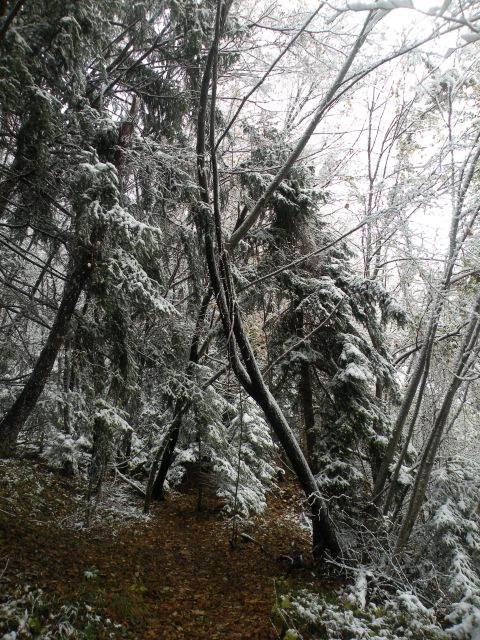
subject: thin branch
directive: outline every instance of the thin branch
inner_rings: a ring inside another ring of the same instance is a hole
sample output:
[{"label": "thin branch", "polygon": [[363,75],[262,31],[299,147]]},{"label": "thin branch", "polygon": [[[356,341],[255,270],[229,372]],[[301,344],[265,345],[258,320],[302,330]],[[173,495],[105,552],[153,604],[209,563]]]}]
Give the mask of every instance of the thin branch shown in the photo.
[{"label": "thin branch", "polygon": [[261,78],[249,92],[245,95],[228,125],[215,144],[213,149],[217,150],[223,139],[225,138],[238,117],[245,104],[250,98],[261,86],[276,66],[298,39],[306,30],[308,26],[316,16],[325,4],[322,2],[316,10],[311,15],[305,23],[271,64],[267,70]]},{"label": "thin branch", "polygon": [[7,32],[11,25],[13,21],[20,11],[23,5],[25,4],[26,0],[18,0],[16,4],[12,9],[10,13],[7,17],[0,31],[0,44],[5,37]]},{"label": "thin branch", "polygon": [[282,360],[286,357],[294,350],[304,343],[313,335],[321,329],[333,316],[345,300],[344,296],[337,304],[327,317],[317,326],[301,339],[294,344],[274,360],[262,373],[263,376],[267,375],[272,369],[275,366]]},{"label": "thin branch", "polygon": [[381,18],[383,14],[372,10],[368,16],[353,46],[347,59],[340,70],[334,82],[320,104],[315,114],[300,139],[283,166],[273,179],[244,220],[232,234],[227,246],[230,251],[242,240],[261,215],[268,202],[281,183],[288,175],[294,164],[299,158],[319,123],[329,108],[357,55],[372,28]]}]

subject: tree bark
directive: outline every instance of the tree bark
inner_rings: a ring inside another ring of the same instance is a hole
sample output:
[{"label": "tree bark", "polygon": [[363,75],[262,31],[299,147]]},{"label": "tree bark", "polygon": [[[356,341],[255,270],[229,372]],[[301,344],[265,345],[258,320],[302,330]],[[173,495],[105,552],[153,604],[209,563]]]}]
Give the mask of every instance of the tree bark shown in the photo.
[{"label": "tree bark", "polygon": [[180,402],[176,409],[174,418],[166,434],[164,444],[162,444],[162,457],[158,473],[155,478],[149,499],[164,500],[164,486],[167,474],[172,462],[176,446],[180,433],[183,416],[185,412],[185,409]]},{"label": "tree bark", "polygon": [[26,0],[17,0],[16,4],[13,7],[10,13],[5,20],[4,23],[0,29],[0,43],[3,41],[11,25],[20,11],[22,7],[26,2]]}]

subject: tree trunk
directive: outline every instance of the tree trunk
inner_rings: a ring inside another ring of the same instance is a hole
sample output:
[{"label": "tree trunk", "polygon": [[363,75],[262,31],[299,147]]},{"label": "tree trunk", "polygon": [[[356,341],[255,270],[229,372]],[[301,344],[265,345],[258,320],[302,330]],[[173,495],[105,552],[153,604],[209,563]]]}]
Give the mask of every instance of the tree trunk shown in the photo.
[{"label": "tree trunk", "polygon": [[[440,317],[451,282],[457,259],[465,241],[471,233],[479,212],[477,207],[467,219],[464,209],[465,200],[475,174],[480,158],[480,135],[477,139],[475,151],[467,157],[461,169],[458,191],[452,195],[453,209],[449,234],[449,247],[444,269],[443,279],[434,301],[433,308],[425,339],[404,396],[386,452],[378,475],[376,479],[371,500],[372,504],[378,508],[381,502],[390,467],[393,462],[410,410],[415,398],[423,373],[431,355],[436,338]],[[452,176],[452,189],[455,190],[455,178]],[[422,396],[418,394],[418,403],[422,402]],[[459,224],[463,217],[463,225]]]},{"label": "tree trunk", "polygon": [[400,470],[406,458],[409,445],[411,441],[420,410],[427,381],[429,376],[431,357],[431,351],[427,357],[420,386],[418,393],[416,405],[409,426],[406,438],[396,464],[394,471],[390,480],[390,485],[383,509],[384,515],[388,514],[397,491],[396,484],[399,476]]},{"label": "tree trunk", "polygon": [[0,423],[0,457],[5,457],[11,455],[15,447],[19,433],[35,406],[43,390],[51,372],[60,348],[68,331],[71,319],[80,296],[90,275],[90,269],[85,258],[81,258],[66,282],[61,301],[56,317],[46,342],[39,356],[32,372],[26,384],[10,409]]},{"label": "tree trunk", "polygon": [[316,560],[321,560],[324,556],[326,551],[330,551],[334,556],[339,554],[340,548],[331,522],[326,509],[323,505],[320,497],[317,483],[296,439],[289,426],[283,413],[264,382],[258,370],[259,377],[255,376],[253,387],[246,390],[262,409],[269,423],[272,427],[286,454],[307,498],[308,503],[310,507],[312,519],[312,540],[313,554]]},{"label": "tree trunk", "polygon": [[[155,490],[155,496],[158,501],[164,499],[164,483],[169,467],[168,466],[157,473],[158,468],[161,461],[166,460],[165,453],[170,441],[171,436],[175,431],[180,429],[175,422],[180,422],[184,412],[184,410],[176,414],[161,444],[158,448],[150,470],[145,497],[144,508],[144,513],[149,513],[151,501]],[[168,460],[171,464],[172,457]]]},{"label": "tree trunk", "polygon": [[[307,458],[311,469],[314,474],[319,473],[318,462],[316,458],[316,440],[315,417],[313,405],[313,398],[312,377],[309,363],[302,361],[300,365],[299,396],[302,409],[305,434],[305,439]],[[295,312],[296,322],[296,333],[299,338],[305,338],[303,309],[298,309],[300,301],[296,301],[297,308]]]},{"label": "tree trunk", "polygon": [[[350,69],[373,26],[382,18],[381,12],[371,11],[368,15],[356,40],[348,54],[334,81],[325,95],[295,147],[292,150],[285,163],[279,170],[242,222],[232,234],[228,242],[229,249],[231,252],[245,236],[261,215],[269,201],[281,183],[288,175],[294,165],[301,155],[317,127],[335,100]],[[215,145],[211,148],[215,150]]]},{"label": "tree trunk", "polygon": [[433,317],[428,329],[426,337],[415,367],[411,377],[409,381],[405,395],[396,419],[394,428],[390,439],[377,476],[375,482],[371,502],[376,508],[380,507],[384,490],[389,474],[390,467],[393,462],[411,407],[417,394],[417,390],[424,372],[426,363],[430,357],[438,324],[438,315]]},{"label": "tree trunk", "polygon": [[[340,548],[334,529],[319,494],[317,483],[299,444],[292,431],[282,411],[265,383],[249,341],[244,331],[243,324],[234,295],[233,285],[230,275],[228,254],[223,251],[220,261],[221,277],[218,269],[211,234],[207,231],[205,236],[206,258],[213,289],[216,295],[234,372],[245,390],[263,411],[267,419],[287,456],[305,494],[311,510],[313,537],[312,542],[314,558],[320,561],[329,550],[334,556],[339,554]],[[245,368],[241,364],[235,348],[237,347]]]},{"label": "tree trunk", "polygon": [[[221,1],[217,6],[214,39],[205,66],[200,95],[197,128],[197,177],[200,189],[202,207],[198,210],[201,217],[196,227],[203,230],[205,255],[212,288],[215,294],[224,330],[229,358],[235,375],[246,391],[263,411],[289,459],[310,504],[313,529],[313,552],[316,559],[321,560],[328,549],[334,555],[338,555],[340,549],[333,527],[320,497],[315,479],[300,446],[279,406],[265,383],[252,349],[244,330],[236,299],[229,263],[229,255],[223,246],[217,161],[215,147],[215,121],[218,47],[221,28]],[[212,78],[212,93],[210,101],[209,135],[213,201],[213,217],[206,167],[206,121],[210,78]],[[251,219],[239,227],[236,238],[230,245],[230,250],[255,221]],[[363,41],[361,36],[354,47],[357,52]],[[261,203],[266,199],[262,196]]]},{"label": "tree trunk", "polygon": [[0,29],[0,43],[3,41],[9,29],[15,18],[20,11],[23,5],[25,4],[26,0],[17,0],[16,4],[14,5],[9,14],[6,18],[3,24]]},{"label": "tree trunk", "polygon": [[100,492],[110,459],[111,451],[111,445],[112,435],[110,426],[103,416],[97,415],[95,418],[93,428],[93,447],[92,458],[89,470],[89,482],[88,497],[90,498],[94,495]]},{"label": "tree trunk", "polygon": [[458,352],[453,376],[443,400],[440,410],[435,420],[433,428],[424,450],[413,489],[407,512],[403,521],[398,537],[396,549],[399,553],[405,547],[424,501],[428,484],[436,457],[455,396],[470,368],[474,359],[474,353],[480,333],[480,294],[476,301],[466,333]]},{"label": "tree trunk", "polygon": [[167,474],[172,462],[176,446],[179,437],[183,417],[185,410],[179,403],[175,412],[175,416],[165,437],[165,443],[162,447],[163,453],[159,469],[152,487],[151,498],[158,500],[164,500],[164,486]]},{"label": "tree trunk", "polygon": [[[160,500],[164,500],[164,486],[167,474],[172,462],[176,446],[180,433],[183,415],[190,405],[190,403],[185,404],[179,402],[175,409],[173,421],[165,437],[165,443],[161,448],[161,458],[160,467],[157,475],[158,461],[157,457],[152,468],[152,472],[156,475],[150,490],[147,493],[145,508],[148,512],[148,506],[151,499]],[[203,297],[200,307],[194,332],[191,342],[191,346],[189,356],[189,362],[198,363],[199,357],[199,346],[200,338],[206,317],[209,303],[212,297],[212,291],[210,287]]]}]

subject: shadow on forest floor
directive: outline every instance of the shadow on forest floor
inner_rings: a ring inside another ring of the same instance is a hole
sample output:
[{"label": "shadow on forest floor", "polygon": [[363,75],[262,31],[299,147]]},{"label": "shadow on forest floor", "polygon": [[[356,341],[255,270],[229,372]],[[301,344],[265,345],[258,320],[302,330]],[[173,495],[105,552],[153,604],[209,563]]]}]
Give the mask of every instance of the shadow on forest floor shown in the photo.
[{"label": "shadow on forest floor", "polygon": [[[309,532],[300,525],[301,493],[292,480],[284,480],[271,496],[267,511],[250,522],[245,530],[267,549],[271,557],[252,544],[240,544],[233,550],[230,545],[231,522],[212,511],[197,512],[194,492],[173,495],[165,502],[154,506],[150,517],[143,517],[141,500],[117,482],[106,486],[90,528],[81,528],[85,518],[85,488],[78,482],[49,471],[39,464],[18,460],[0,462],[0,637],[11,639],[32,638],[125,638],[169,640],[221,639],[266,640],[281,637],[281,620],[275,613],[275,583],[286,571],[274,558],[281,554],[289,554],[292,542],[308,556]],[[292,578],[296,581],[312,580],[312,573],[302,569]]]}]

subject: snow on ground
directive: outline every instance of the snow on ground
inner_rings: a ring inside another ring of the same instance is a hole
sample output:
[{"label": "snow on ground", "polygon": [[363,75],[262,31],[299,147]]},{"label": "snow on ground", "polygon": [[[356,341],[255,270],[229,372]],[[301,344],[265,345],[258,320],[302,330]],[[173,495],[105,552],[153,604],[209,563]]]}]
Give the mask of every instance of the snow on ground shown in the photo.
[{"label": "snow on ground", "polygon": [[86,504],[85,495],[79,494],[75,498],[78,503],[78,508],[63,521],[63,526],[70,527],[74,529],[82,529],[96,526],[107,523],[114,533],[116,527],[132,521],[149,522],[150,515],[143,513],[143,501],[133,493],[132,489],[117,477],[111,481],[106,482],[98,495],[93,497]]}]

